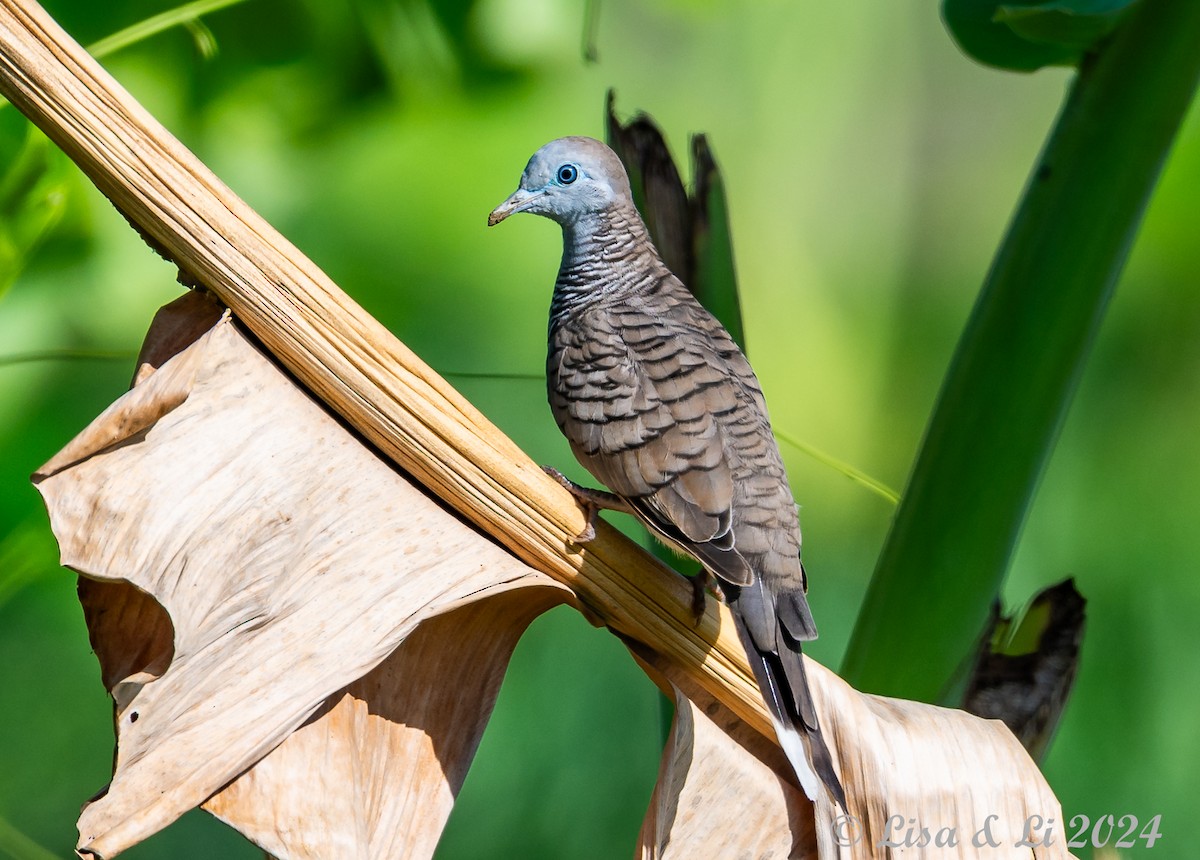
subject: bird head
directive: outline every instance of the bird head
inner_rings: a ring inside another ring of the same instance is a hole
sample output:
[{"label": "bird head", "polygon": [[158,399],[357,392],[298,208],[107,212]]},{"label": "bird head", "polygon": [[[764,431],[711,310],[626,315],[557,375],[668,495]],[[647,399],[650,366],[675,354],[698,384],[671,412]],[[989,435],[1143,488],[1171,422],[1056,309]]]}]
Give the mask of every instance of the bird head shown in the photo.
[{"label": "bird head", "polygon": [[564,137],[546,144],[532,156],[522,175],[518,189],[489,215],[488,224],[493,226],[516,212],[528,212],[545,216],[563,225],[573,224],[588,216],[597,214],[631,199],[630,186],[626,171],[616,154],[600,141],[585,137]]}]

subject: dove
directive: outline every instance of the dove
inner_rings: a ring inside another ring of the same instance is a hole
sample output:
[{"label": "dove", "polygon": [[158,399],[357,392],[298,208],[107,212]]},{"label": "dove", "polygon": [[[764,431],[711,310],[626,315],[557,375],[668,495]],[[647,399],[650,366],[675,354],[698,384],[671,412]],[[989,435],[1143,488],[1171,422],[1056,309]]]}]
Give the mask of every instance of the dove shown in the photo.
[{"label": "dove", "polygon": [[[594,535],[591,523],[599,507],[632,513],[666,544],[698,560],[727,603],[780,742],[807,797],[815,799],[821,783],[844,810],[846,798],[821,732],[805,672],[800,646],[818,635],[807,600],[798,515],[759,383],[747,359],[722,326],[663,263],[634,204],[627,174],[617,155],[602,142],[586,137],[564,137],[542,146],[528,162],[516,191],[489,214],[490,227],[519,212],[543,215],[562,226],[563,252],[550,306],[547,387],[551,411],[577,459],[608,491],[582,488],[548,469],[575,493],[588,516],[588,528],[577,540],[586,541]],[[699,609],[703,609],[704,581],[698,583]]]}]

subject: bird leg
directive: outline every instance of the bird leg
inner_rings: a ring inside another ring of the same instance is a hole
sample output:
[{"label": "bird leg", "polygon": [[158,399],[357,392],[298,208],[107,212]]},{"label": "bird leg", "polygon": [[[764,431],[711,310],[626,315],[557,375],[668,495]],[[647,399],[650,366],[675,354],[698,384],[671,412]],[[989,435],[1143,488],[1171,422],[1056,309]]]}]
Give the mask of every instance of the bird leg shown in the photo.
[{"label": "bird leg", "polygon": [[698,626],[705,612],[708,589],[713,582],[712,576],[706,567],[701,566],[700,570],[694,575],[689,578],[692,589],[692,595],[691,608],[695,624]]},{"label": "bird leg", "polygon": [[624,499],[610,492],[586,487],[577,484],[552,467],[544,466],[542,470],[571,493],[587,518],[586,528],[574,538],[574,542],[580,544],[590,542],[595,536],[595,517],[600,510],[614,510],[624,513],[634,515],[634,510]]},{"label": "bird leg", "polygon": [[[636,512],[626,500],[610,492],[582,486],[572,481],[553,467],[543,466],[543,471],[570,492],[587,517],[587,527],[573,539],[578,544],[590,542],[595,536],[595,518],[600,510],[612,510],[636,516]],[[707,600],[707,592],[714,581],[708,569],[702,566],[696,574],[687,578],[692,588],[691,608],[695,623],[699,624],[704,614]]]}]

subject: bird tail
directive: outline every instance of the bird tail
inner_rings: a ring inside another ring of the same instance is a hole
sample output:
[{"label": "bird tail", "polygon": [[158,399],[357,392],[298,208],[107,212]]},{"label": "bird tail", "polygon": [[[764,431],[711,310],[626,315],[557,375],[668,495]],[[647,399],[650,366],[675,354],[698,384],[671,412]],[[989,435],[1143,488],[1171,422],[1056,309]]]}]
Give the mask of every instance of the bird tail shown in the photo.
[{"label": "bird tail", "polygon": [[804,666],[800,643],[787,632],[786,626],[781,624],[777,631],[775,651],[764,648],[758,644],[735,600],[730,600],[737,630],[768,709],[779,741],[808,799],[815,800],[821,783],[844,811],[848,808],[845,792],[834,766],[832,757],[821,731]]}]

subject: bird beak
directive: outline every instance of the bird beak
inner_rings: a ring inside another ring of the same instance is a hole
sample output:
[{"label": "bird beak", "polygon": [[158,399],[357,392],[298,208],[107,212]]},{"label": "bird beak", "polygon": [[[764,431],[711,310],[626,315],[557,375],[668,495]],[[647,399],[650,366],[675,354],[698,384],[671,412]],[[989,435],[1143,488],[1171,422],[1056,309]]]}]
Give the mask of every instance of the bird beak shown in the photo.
[{"label": "bird beak", "polygon": [[519,187],[512,195],[490,213],[488,220],[488,226],[494,226],[513,214],[527,209],[535,200],[543,195],[545,191],[528,191]]}]

